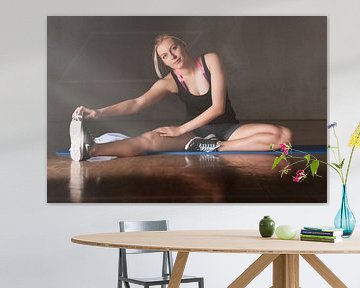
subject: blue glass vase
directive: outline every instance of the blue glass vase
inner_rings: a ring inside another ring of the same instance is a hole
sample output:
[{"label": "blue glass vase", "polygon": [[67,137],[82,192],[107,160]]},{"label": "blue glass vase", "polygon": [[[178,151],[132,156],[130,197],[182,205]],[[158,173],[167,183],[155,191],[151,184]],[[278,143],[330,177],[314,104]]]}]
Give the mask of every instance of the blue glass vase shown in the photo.
[{"label": "blue glass vase", "polygon": [[347,192],[347,188],[346,185],[343,185],[342,192],[342,199],[341,206],[334,220],[334,224],[336,228],[341,228],[344,230],[343,233],[343,237],[350,237],[353,232],[355,227],[356,221],[355,217],[350,208],[348,202]]}]

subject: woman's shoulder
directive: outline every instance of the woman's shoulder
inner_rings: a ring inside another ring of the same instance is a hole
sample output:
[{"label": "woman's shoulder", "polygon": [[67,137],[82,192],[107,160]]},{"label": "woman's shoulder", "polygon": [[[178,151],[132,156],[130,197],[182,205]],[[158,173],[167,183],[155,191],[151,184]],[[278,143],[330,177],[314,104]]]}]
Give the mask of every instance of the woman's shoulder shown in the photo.
[{"label": "woman's shoulder", "polygon": [[220,56],[215,52],[210,52],[203,54],[204,59],[206,63],[209,68],[210,70],[212,66],[219,65],[221,63]]},{"label": "woman's shoulder", "polygon": [[171,73],[169,73],[162,78],[156,81],[155,85],[158,87],[160,87],[168,92],[173,93],[177,93],[177,86]]},{"label": "woman's shoulder", "polygon": [[219,58],[219,57],[218,53],[214,52],[208,52],[203,54],[205,58],[213,59],[211,58]]}]

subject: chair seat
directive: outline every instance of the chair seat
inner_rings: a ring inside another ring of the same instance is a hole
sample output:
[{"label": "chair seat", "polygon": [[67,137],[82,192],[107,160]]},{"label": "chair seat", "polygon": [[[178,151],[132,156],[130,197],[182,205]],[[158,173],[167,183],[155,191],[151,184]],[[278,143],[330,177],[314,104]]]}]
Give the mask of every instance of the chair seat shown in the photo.
[{"label": "chair seat", "polygon": [[[157,285],[166,284],[170,281],[170,276],[158,277],[139,278],[133,277],[131,279],[124,277],[119,276],[119,280],[140,285],[148,284],[153,285]],[[181,283],[194,282],[201,279],[202,277],[183,275],[182,278]]]}]

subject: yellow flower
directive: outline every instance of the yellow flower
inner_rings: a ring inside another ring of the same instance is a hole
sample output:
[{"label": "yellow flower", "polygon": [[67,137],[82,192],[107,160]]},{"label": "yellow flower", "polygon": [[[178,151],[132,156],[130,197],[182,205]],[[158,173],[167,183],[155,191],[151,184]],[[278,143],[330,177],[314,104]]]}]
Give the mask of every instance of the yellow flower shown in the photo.
[{"label": "yellow flower", "polygon": [[354,147],[352,146],[360,147],[360,121],[357,127],[351,137],[349,144],[349,146]]}]

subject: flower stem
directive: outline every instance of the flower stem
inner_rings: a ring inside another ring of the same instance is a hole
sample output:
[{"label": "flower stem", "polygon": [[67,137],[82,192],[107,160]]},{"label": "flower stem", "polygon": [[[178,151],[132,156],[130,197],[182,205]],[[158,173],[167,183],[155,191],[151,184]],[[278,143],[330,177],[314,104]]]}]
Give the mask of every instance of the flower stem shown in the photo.
[{"label": "flower stem", "polygon": [[340,163],[340,160],[338,160],[336,154],[334,150],[334,148],[330,148],[336,162],[339,163]]},{"label": "flower stem", "polygon": [[350,157],[349,160],[347,167],[346,175],[345,177],[345,181],[344,183],[346,186],[348,177],[349,171],[349,170],[351,163],[353,155],[355,149],[355,145],[354,145],[351,151]]},{"label": "flower stem", "polygon": [[[302,153],[308,155],[310,155],[311,158],[319,161],[319,163],[326,165],[334,169],[338,174],[343,184],[345,184],[344,178],[341,170],[335,166],[333,164],[322,161],[316,158],[315,156],[308,153],[300,150],[292,149],[292,151]],[[291,155],[287,155],[287,158],[294,159],[302,159],[288,165],[288,167],[290,167],[301,162],[306,161],[304,158],[304,157],[295,156]]]},{"label": "flower stem", "polygon": [[[333,128],[333,132],[335,136],[337,145],[336,149],[337,149],[338,154],[338,158],[337,162],[339,162],[336,164],[340,165],[342,161],[341,158],[342,160],[340,153],[340,149],[339,140],[334,126]],[[343,176],[342,166],[340,166],[341,168],[335,170],[339,171],[338,172],[340,177],[343,184],[346,184],[346,179],[344,183],[344,174]],[[335,158],[336,160],[336,157]]]},{"label": "flower stem", "polygon": [[[337,172],[341,178],[342,182],[344,183],[342,175],[340,173],[339,169],[335,166],[333,164],[322,161],[316,158],[315,156],[302,151],[294,149],[291,150],[294,151],[309,155],[314,159],[318,160],[321,163],[325,165],[327,165],[331,167],[332,168],[337,171]],[[303,159],[303,157],[299,157],[290,155],[288,155],[289,158],[302,159]]]},{"label": "flower stem", "polygon": [[338,137],[336,133],[335,127],[333,127],[333,132],[335,136],[337,145],[336,150],[337,148],[338,156],[338,164],[340,164],[341,159],[342,159],[340,154],[340,150],[339,141]]},{"label": "flower stem", "polygon": [[[295,149],[291,149],[291,151],[293,151],[304,154],[309,154],[309,153],[299,150]],[[290,157],[294,157],[296,156],[292,156]]]}]

